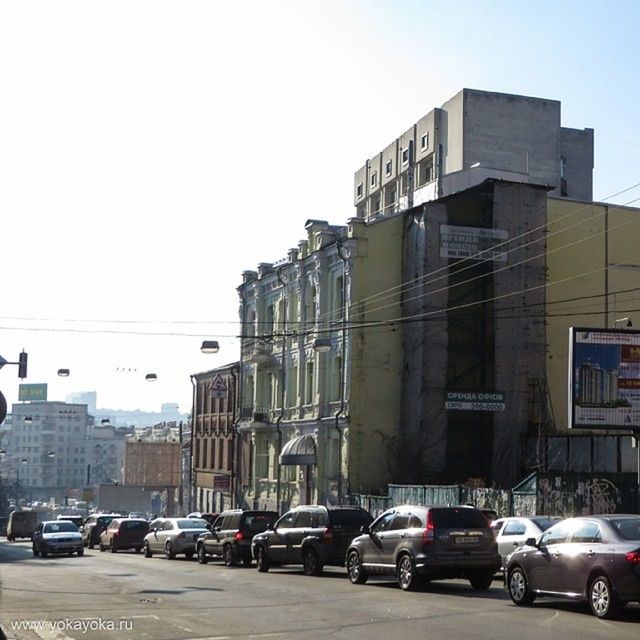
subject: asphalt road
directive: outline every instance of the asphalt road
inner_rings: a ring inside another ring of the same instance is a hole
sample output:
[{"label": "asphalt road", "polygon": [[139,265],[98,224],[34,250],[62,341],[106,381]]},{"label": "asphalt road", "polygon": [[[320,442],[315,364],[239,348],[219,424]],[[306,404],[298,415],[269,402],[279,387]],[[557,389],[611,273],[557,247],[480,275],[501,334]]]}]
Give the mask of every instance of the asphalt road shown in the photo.
[{"label": "asphalt road", "polygon": [[[158,556],[146,560],[141,553],[86,551],[84,557],[33,558],[28,542],[7,543],[3,538],[0,542],[0,625],[9,638],[52,640],[83,639],[222,640],[274,638],[288,640],[327,638],[354,640],[375,639],[502,640],[638,640],[640,636],[640,604],[628,606],[617,621],[600,621],[593,617],[586,606],[558,600],[539,600],[531,607],[515,608],[498,580],[488,592],[475,593],[465,581],[438,581],[416,593],[404,593],[389,579],[373,579],[361,587],[350,584],[343,569],[328,569],[322,578],[305,577],[297,567],[277,568],[263,575],[254,568],[227,568],[214,561],[205,566],[180,558],[170,561]],[[16,622],[44,623],[39,630],[17,630]],[[110,630],[121,623],[123,630]]]}]

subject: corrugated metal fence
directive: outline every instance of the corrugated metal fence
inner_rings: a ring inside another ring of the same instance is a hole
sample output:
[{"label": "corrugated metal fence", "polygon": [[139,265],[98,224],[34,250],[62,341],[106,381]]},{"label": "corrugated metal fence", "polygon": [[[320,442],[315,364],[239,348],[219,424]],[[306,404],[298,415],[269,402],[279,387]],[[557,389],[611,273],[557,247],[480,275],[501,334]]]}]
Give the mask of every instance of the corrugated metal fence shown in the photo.
[{"label": "corrugated metal fence", "polygon": [[441,506],[467,504],[482,509],[494,509],[500,517],[513,515],[520,516],[539,514],[571,516],[599,513],[639,513],[637,477],[633,474],[628,473],[608,474],[585,474],[533,473],[511,490],[466,487],[461,485],[388,485],[388,496],[352,495],[351,502],[368,510],[375,517],[390,507],[406,504]]}]

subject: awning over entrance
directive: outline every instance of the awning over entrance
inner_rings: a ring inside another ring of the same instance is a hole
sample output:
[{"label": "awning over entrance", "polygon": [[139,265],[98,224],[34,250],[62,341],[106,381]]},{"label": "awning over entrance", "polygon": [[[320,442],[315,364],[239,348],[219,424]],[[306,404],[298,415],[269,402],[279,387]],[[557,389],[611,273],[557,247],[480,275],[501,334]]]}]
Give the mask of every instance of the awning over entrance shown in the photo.
[{"label": "awning over entrance", "polygon": [[287,442],[282,449],[280,456],[280,465],[316,465],[316,451],[314,439],[312,435],[307,434],[295,437]]}]

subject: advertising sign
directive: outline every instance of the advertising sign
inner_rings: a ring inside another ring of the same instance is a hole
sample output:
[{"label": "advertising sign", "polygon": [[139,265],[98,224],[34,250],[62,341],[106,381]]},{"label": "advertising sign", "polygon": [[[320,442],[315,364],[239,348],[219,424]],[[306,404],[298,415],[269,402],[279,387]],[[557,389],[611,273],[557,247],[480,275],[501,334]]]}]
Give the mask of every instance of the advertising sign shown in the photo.
[{"label": "advertising sign", "polygon": [[37,384],[19,384],[19,394],[18,401],[38,401],[47,402],[47,383],[39,383]]},{"label": "advertising sign", "polygon": [[509,239],[508,231],[498,229],[455,226],[440,224],[440,258],[472,258],[478,260],[491,260],[497,262],[507,263],[507,247],[504,243]]},{"label": "advertising sign", "polygon": [[569,428],[595,428],[640,429],[640,331],[623,329],[581,328],[571,327],[570,332],[569,359]]},{"label": "advertising sign", "polygon": [[505,410],[504,393],[499,391],[446,391],[445,408],[449,410],[491,411],[492,412]]}]

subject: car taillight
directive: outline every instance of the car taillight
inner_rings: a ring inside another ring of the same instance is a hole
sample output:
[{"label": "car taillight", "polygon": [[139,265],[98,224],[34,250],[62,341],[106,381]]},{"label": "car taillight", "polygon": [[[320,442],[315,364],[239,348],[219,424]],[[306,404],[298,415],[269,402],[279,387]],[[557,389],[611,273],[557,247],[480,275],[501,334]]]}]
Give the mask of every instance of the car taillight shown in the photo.
[{"label": "car taillight", "polygon": [[430,544],[434,542],[435,536],[435,530],[431,511],[428,511],[427,516],[427,520],[426,527],[423,533],[422,542],[424,544]]},{"label": "car taillight", "polygon": [[321,538],[321,543],[324,544],[332,544],[334,540],[334,532],[332,528],[331,527],[327,527],[324,531]]},{"label": "car taillight", "polygon": [[237,531],[234,537],[236,541],[239,541],[244,540],[244,535],[241,531]]},{"label": "car taillight", "polygon": [[177,536],[177,538],[185,538],[186,535],[185,532],[180,532]]},{"label": "car taillight", "polygon": [[636,550],[636,551],[629,552],[625,554],[627,561],[633,564],[640,564],[640,550]]}]

